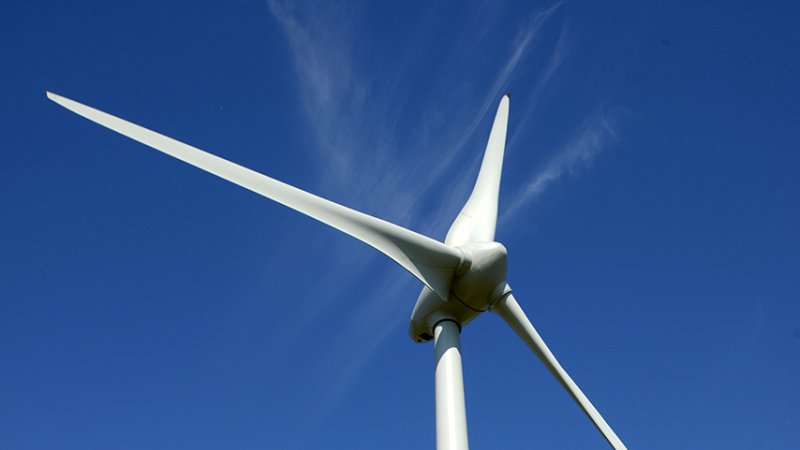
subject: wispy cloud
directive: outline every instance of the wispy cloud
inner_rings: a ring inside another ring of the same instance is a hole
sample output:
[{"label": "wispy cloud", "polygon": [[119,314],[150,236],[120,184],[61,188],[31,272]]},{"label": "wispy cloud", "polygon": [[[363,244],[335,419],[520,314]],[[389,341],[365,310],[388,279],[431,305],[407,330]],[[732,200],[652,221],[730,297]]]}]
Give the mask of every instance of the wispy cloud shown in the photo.
[{"label": "wispy cloud", "polygon": [[568,26],[567,21],[563,25],[557,42],[547,62],[538,77],[531,80],[533,87],[531,95],[525,100],[525,108],[518,116],[517,126],[512,130],[507,145],[512,148],[516,138],[522,130],[524,130],[534,111],[539,108],[546,97],[553,92],[552,86],[553,76],[561,67],[567,55],[567,46]]},{"label": "wispy cloud", "polygon": [[[506,56],[497,58],[497,70],[486,80],[472,87],[474,80],[464,81],[464,66],[486,57],[479,44],[494,31],[487,26],[479,33],[464,32],[437,75],[424,73],[429,82],[415,98],[421,99],[408,111],[408,92],[413,89],[407,80],[421,76],[413,70],[430,70],[412,61],[430,45],[425,38],[409,36],[408,42],[416,46],[397,58],[375,58],[358,39],[359,12],[346,7],[316,9],[311,15],[299,6],[268,0],[269,9],[285,35],[298,79],[303,105],[322,173],[319,189],[334,200],[433,236],[442,236],[468,193],[481,156],[477,151],[465,156],[465,150],[472,150],[476,130],[487,120],[500,96],[511,80],[521,78],[517,71],[537,42],[537,36],[561,3],[530,13],[506,48]],[[364,342],[346,363],[324,364],[327,370],[338,367],[338,372],[329,374],[331,388],[320,402],[320,411],[325,411],[350,389],[363,364],[385,339],[403,325],[416,297],[403,298],[417,282],[410,277],[397,279],[397,270],[376,275],[370,258],[352,257],[353,252],[327,248],[326,253],[340,260],[330,263],[357,279],[369,270],[372,282],[358,292],[360,299],[381,298],[380,302],[358,303],[339,330],[328,342],[330,358],[341,358],[340,348],[351,348],[352,342]],[[332,274],[319,280],[319,290],[326,293],[327,302],[338,302],[340,297],[355,287],[342,284],[341,275]],[[536,84],[542,92],[564,56],[562,45],[558,45],[554,56]],[[318,303],[305,308],[312,313],[295,326],[304,327],[327,307],[326,299],[314,299]],[[436,216],[422,221],[432,207],[435,203]],[[485,143],[479,142],[474,149],[482,148]],[[331,362],[322,354],[320,361]],[[401,134],[400,129],[414,132]]]},{"label": "wispy cloud", "polygon": [[[440,176],[441,169],[448,166],[457,153],[473,136],[481,121],[496,103],[502,92],[508,86],[509,80],[525,54],[529,49],[545,23],[560,6],[561,1],[543,10],[534,10],[530,15],[527,24],[520,29],[513,45],[511,55],[495,76],[492,86],[484,97],[478,114],[474,115],[472,121],[466,129],[462,131],[461,137],[453,147],[450,153],[443,158],[436,170],[431,172],[431,178]],[[541,86],[546,85],[550,75],[555,69],[548,68],[537,84]],[[559,64],[563,55],[558,56]],[[480,160],[476,157],[475,164]]]},{"label": "wispy cloud", "polygon": [[274,0],[267,2],[271,12],[283,29],[290,47],[294,65],[302,87],[300,94],[307,114],[312,117],[311,124],[318,146],[325,152],[329,163],[336,164],[332,173],[350,172],[355,147],[349,146],[356,131],[345,118],[348,111],[359,111],[363,109],[366,96],[366,85],[352,71],[352,38],[349,34],[349,27],[329,25],[328,21],[335,23],[353,22],[353,14],[345,10],[328,9],[327,14],[309,15],[302,19],[294,4],[290,5]]},{"label": "wispy cloud", "polygon": [[[418,199],[438,183],[474,137],[474,133],[493,108],[520,63],[531,48],[542,28],[560,6],[560,2],[542,10],[533,10],[510,46],[510,53],[493,78],[490,86],[481,88],[479,107],[456,97],[466,97],[459,89],[437,89],[438,96],[413,106],[420,121],[412,126],[417,131],[409,137],[398,135],[397,128],[406,100],[406,93],[396,91],[408,71],[408,61],[388,67],[371,67],[379,76],[355,69],[365,57],[359,54],[354,23],[360,19],[358,14],[348,9],[331,9],[307,15],[276,0],[268,0],[270,10],[285,32],[300,83],[304,106],[316,143],[324,153],[324,186],[342,199],[370,211],[379,212],[387,198],[393,201],[389,219],[410,225],[417,215]],[[460,81],[451,79],[454,69],[435,85],[457,86]],[[458,48],[467,53],[476,51],[474,46],[459,42]],[[450,59],[469,59],[476,55],[455,53]],[[463,33],[473,40],[483,39],[483,34]],[[480,160],[480,154],[468,156],[476,165]],[[549,67],[542,76],[549,78],[555,68]],[[564,58],[559,45],[557,60]],[[427,45],[425,41],[416,39],[418,46]],[[416,183],[406,183],[412,176]]]},{"label": "wispy cloud", "polygon": [[[544,24],[561,5],[560,1],[546,9],[533,11],[530,16],[528,21],[528,25],[521,30],[514,46],[514,50],[511,56],[498,74],[492,88],[492,93],[496,96],[502,88],[506,85],[507,81],[536,36],[537,36]],[[543,76],[542,80],[546,83],[549,79],[551,73],[554,69],[548,68]],[[559,61],[564,58],[558,47],[552,55],[556,55]],[[492,101],[484,102],[485,108],[488,108]]]},{"label": "wispy cloud", "polygon": [[568,175],[575,174],[577,170],[588,165],[603,149],[618,139],[618,134],[615,113],[601,109],[586,118],[572,136],[553,156],[540,171],[535,174],[511,199],[500,218],[501,221],[508,221],[521,211],[523,207],[540,196],[551,184]]}]

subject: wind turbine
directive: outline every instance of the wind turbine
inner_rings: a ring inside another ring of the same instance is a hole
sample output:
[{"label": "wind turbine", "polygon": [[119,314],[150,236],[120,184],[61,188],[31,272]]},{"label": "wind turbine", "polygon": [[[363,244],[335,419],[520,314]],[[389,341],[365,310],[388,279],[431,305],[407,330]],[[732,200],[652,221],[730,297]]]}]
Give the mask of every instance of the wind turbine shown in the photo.
[{"label": "wind turbine", "polygon": [[614,449],[619,450],[626,447],[577,385],[558,362],[518,304],[507,281],[507,251],[502,244],[494,240],[498,208],[498,200],[509,112],[509,94],[504,95],[500,101],[476,183],[468,200],[452,224],[443,243],[402,227],[324,199],[143,127],[48,91],[48,98],[75,113],[130,138],[307,215],[368,244],[392,259],[425,284],[413,310],[409,328],[411,338],[418,343],[434,340],[435,356],[436,430],[437,450],[467,450],[468,443],[460,345],[460,330],[484,311],[491,311],[503,318],[566,390]]}]

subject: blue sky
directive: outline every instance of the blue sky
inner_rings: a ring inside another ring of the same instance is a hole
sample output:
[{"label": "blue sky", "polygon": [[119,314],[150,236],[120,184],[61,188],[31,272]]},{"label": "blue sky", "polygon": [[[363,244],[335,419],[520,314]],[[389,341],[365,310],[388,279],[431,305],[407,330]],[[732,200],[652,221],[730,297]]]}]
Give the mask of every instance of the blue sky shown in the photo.
[{"label": "blue sky", "polygon": [[[470,191],[497,102],[506,90],[513,93],[497,238],[509,248],[509,278],[517,297],[558,358],[631,449],[800,449],[800,261],[798,108],[800,70],[797,8],[793,3],[699,2],[532,2],[304,3],[265,1],[202,2],[6,2],[0,5],[1,198],[0,285],[0,447],[9,449],[426,448],[434,447],[433,348],[410,341],[406,327],[420,283],[378,252],[319,223],[81,119],[45,99],[46,88],[128,119],[343,204],[441,239]],[[603,449],[607,444],[562,389],[499,318],[486,314],[465,328],[462,338],[470,440],[474,449]]]}]

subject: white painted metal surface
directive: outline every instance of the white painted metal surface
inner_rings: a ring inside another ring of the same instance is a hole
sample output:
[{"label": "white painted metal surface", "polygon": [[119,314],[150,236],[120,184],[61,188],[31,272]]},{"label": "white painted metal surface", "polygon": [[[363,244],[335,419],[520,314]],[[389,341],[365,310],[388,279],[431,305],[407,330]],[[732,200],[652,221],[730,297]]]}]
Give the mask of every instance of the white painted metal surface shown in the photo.
[{"label": "white painted metal surface", "polygon": [[447,245],[460,246],[475,242],[494,242],[498,209],[498,202],[506,139],[509,111],[510,95],[506,94],[502,98],[498,107],[477,179],[471,194],[461,211],[451,226],[445,240]]},{"label": "white painted metal surface", "polygon": [[460,330],[458,324],[450,320],[443,320],[435,325],[434,331],[435,351],[435,381],[437,450],[468,450],[467,428],[461,353],[460,352]]},{"label": "white painted metal surface", "polygon": [[427,286],[443,298],[447,298],[453,273],[461,261],[461,256],[458,250],[425,236],[399,226],[354,210],[306,192],[194,147],[96,109],[47,91],[48,98],[75,113],[123,135],[298,211],[356,238],[368,244],[387,255],[419,279]]}]

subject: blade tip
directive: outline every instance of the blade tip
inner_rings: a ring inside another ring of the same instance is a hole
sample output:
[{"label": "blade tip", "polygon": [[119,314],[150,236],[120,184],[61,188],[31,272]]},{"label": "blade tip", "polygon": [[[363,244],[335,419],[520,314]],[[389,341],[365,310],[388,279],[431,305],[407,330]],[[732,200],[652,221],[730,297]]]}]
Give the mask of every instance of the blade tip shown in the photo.
[{"label": "blade tip", "polygon": [[53,93],[53,92],[46,89],[46,97],[51,100],[53,101],[57,101],[62,98],[62,97],[57,94]]}]

